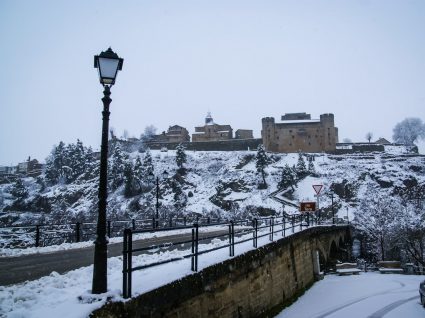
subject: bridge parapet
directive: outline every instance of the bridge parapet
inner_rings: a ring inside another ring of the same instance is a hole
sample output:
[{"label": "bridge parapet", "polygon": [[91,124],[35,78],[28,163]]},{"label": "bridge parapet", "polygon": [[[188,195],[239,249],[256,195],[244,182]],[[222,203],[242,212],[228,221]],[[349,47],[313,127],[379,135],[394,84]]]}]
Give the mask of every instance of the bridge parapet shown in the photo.
[{"label": "bridge parapet", "polygon": [[207,268],[127,301],[109,303],[92,313],[91,317],[256,317],[267,314],[277,313],[313,284],[323,266],[328,266],[337,259],[344,260],[349,256],[347,246],[351,241],[351,228],[347,226],[318,226],[307,229]]}]

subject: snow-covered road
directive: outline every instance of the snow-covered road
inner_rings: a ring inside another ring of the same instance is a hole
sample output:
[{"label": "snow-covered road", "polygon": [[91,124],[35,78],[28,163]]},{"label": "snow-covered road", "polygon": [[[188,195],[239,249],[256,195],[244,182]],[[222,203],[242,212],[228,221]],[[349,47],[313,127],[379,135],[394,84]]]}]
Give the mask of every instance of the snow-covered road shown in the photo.
[{"label": "snow-covered road", "polygon": [[364,318],[379,318],[383,317],[388,318],[397,318],[401,317],[408,318],[425,317],[425,309],[420,305],[418,289],[420,281],[425,280],[424,276],[370,273],[361,273],[360,275],[346,276],[326,276],[323,280],[318,282],[292,305],[280,313],[277,318]]}]

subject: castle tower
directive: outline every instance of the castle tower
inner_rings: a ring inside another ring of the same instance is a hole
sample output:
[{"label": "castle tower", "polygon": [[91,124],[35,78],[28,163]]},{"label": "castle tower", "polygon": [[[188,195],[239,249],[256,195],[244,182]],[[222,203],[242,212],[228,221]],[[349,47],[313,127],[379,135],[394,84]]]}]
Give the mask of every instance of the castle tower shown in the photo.
[{"label": "castle tower", "polygon": [[275,119],[272,117],[264,117],[266,118],[262,118],[262,130],[261,132],[263,144],[265,148],[266,151],[276,151],[275,142],[274,143],[275,133]]},{"label": "castle tower", "polygon": [[334,124],[334,115],[330,113],[328,114],[324,114],[320,115],[320,121],[322,125],[323,129],[323,132],[324,144],[323,144],[325,151],[334,151],[336,148],[336,144],[338,141],[338,131]]}]

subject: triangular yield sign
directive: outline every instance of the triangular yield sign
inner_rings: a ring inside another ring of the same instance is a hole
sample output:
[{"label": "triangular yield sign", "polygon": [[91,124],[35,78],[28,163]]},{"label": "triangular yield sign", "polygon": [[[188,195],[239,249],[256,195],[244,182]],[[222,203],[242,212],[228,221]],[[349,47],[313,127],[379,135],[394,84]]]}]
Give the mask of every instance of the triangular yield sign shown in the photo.
[{"label": "triangular yield sign", "polygon": [[324,185],[314,185],[312,186],[317,195],[319,194],[323,186]]}]

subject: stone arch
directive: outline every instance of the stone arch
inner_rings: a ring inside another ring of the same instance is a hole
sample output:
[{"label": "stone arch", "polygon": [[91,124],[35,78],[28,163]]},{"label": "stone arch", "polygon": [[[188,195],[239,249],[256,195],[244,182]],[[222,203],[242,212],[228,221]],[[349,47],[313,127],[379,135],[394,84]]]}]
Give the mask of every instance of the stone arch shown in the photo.
[{"label": "stone arch", "polygon": [[327,269],[334,269],[337,267],[335,266],[339,258],[339,251],[337,243],[336,244],[335,240],[331,240],[331,243],[330,243],[328,256],[326,264]]},{"label": "stone arch", "polygon": [[312,254],[313,270],[315,278],[315,279],[319,279],[323,272],[327,270],[327,261],[328,255],[327,250],[323,245],[321,240],[317,239],[315,239],[313,247],[311,252]]},{"label": "stone arch", "polygon": [[345,247],[345,244],[342,236],[339,236],[338,244],[338,248],[340,249]]}]

